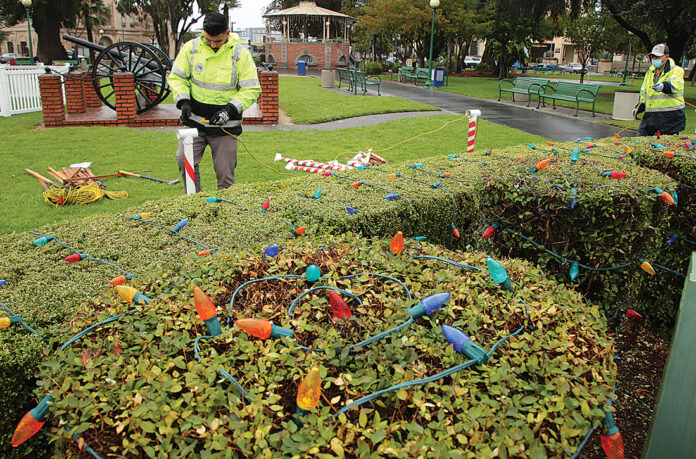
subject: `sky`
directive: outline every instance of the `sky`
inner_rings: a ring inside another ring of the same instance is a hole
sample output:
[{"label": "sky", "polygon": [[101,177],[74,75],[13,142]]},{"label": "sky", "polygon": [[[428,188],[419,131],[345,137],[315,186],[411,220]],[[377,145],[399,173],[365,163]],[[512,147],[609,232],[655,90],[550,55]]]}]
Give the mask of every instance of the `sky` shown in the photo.
[{"label": "sky", "polygon": [[239,29],[251,27],[264,27],[264,22],[262,16],[266,8],[271,2],[268,0],[241,0],[242,7],[238,8],[235,8],[230,11],[231,20],[234,21],[234,28]]}]

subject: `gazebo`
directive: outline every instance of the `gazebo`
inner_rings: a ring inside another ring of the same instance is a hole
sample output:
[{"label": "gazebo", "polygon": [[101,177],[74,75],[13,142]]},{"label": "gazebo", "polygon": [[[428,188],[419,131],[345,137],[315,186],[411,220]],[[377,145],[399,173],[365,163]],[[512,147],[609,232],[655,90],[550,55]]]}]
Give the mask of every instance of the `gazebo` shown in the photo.
[{"label": "gazebo", "polygon": [[[354,20],[351,16],[320,7],[313,1],[300,1],[299,5],[282,10],[270,12],[263,16],[267,23],[267,37],[270,37],[271,21],[282,26],[282,38],[281,42],[267,41],[265,45],[266,61],[279,66],[284,69],[297,68],[297,61],[304,61],[308,67],[328,69],[336,67],[347,67],[350,52],[349,33]],[[312,37],[309,29],[318,30],[317,24],[322,28],[322,37]],[[293,38],[292,34],[299,35]]]}]

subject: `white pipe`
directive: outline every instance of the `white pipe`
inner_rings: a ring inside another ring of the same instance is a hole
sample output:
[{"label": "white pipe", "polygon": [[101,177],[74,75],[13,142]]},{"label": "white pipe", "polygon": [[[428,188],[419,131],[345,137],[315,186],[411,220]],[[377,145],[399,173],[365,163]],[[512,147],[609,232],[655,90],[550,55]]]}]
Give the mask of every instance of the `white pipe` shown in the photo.
[{"label": "white pipe", "polygon": [[198,137],[199,134],[197,128],[189,128],[187,129],[179,129],[177,132],[177,138],[183,142],[184,149],[185,167],[186,174],[185,187],[187,196],[196,192],[195,187],[195,176],[193,150],[193,139]]}]

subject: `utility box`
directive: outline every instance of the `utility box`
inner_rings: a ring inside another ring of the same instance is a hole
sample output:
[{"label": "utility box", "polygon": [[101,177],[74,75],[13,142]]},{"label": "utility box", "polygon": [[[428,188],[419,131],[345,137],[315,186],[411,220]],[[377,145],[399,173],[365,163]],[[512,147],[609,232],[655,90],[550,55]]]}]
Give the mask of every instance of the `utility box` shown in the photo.
[{"label": "utility box", "polygon": [[297,75],[300,76],[305,76],[306,74],[306,62],[304,61],[298,61],[297,64]]},{"label": "utility box", "polygon": [[633,120],[633,110],[640,100],[639,91],[633,90],[618,89],[615,93],[614,100],[612,119],[617,120]]},{"label": "utility box", "polygon": [[446,72],[444,69],[432,68],[431,81],[433,87],[443,87],[445,83]]},{"label": "utility box", "polygon": [[321,87],[324,88],[334,88],[335,86],[334,81],[335,83],[335,72],[332,70],[322,70],[322,82]]}]

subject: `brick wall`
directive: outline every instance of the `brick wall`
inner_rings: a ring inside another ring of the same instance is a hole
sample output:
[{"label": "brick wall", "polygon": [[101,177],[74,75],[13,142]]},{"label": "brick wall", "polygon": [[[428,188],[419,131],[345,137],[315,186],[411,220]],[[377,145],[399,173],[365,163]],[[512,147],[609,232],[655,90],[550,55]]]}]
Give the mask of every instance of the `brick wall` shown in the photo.
[{"label": "brick wall", "polygon": [[244,121],[250,124],[277,124],[279,119],[278,72],[260,72],[259,78],[262,89],[261,95],[259,96],[258,103],[263,114],[263,118],[259,120],[251,118]]},{"label": "brick wall", "polygon": [[63,101],[62,84],[60,75],[40,75],[39,82],[43,113],[44,125],[48,127],[53,126],[60,126],[65,119],[65,109]]},{"label": "brick wall", "polygon": [[82,79],[83,77],[83,73],[69,73],[66,77],[64,82],[65,90],[65,95],[66,109],[69,114],[84,113],[86,108],[85,106],[84,87]]},{"label": "brick wall", "polygon": [[83,84],[85,103],[86,108],[97,108],[102,106],[102,103],[94,87],[93,81],[91,80],[92,76],[91,72],[84,72],[83,77],[84,79]]},{"label": "brick wall", "polygon": [[137,109],[135,91],[135,81],[133,73],[125,73],[119,72],[114,74],[115,105],[117,114],[118,124],[123,125],[129,125],[135,120]]}]

